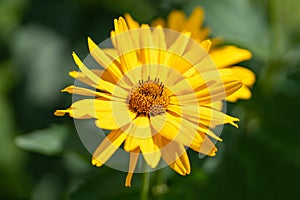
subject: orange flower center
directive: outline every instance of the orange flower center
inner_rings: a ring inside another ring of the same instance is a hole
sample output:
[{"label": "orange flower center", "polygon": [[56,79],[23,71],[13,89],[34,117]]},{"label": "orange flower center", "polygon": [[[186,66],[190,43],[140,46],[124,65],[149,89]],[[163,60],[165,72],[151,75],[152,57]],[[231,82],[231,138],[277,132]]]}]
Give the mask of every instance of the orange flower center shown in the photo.
[{"label": "orange flower center", "polygon": [[137,112],[139,114],[144,114],[154,116],[165,112],[168,105],[170,101],[170,92],[166,89],[162,83],[159,83],[159,79],[155,78],[154,81],[150,80],[149,76],[148,79],[145,83],[143,80],[139,82],[139,86],[132,91],[129,98],[129,104],[130,108]]}]

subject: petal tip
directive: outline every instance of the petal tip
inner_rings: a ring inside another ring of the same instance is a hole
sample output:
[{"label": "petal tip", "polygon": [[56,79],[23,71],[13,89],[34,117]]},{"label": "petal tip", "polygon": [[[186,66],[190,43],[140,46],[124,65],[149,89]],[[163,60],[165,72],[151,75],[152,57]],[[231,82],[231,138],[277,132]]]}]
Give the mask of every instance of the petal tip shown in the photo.
[{"label": "petal tip", "polygon": [[92,164],[93,165],[97,167],[100,167],[104,164],[99,161],[94,157],[93,157],[91,162]]},{"label": "petal tip", "polygon": [[66,113],[66,111],[64,110],[56,110],[54,113],[55,116],[64,116]]},{"label": "petal tip", "polygon": [[61,90],[61,92],[65,92],[72,93],[72,92],[74,88],[74,86],[72,85],[70,86],[69,86]]},{"label": "petal tip", "polygon": [[131,182],[133,174],[134,173],[129,173],[129,171],[126,177],[125,183],[125,187],[131,187]]}]

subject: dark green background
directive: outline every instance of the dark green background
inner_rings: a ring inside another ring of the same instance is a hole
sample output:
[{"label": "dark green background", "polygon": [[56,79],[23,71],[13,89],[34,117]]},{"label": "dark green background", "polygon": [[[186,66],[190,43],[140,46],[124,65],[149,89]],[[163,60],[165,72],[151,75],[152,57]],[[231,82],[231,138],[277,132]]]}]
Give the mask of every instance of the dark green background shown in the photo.
[{"label": "dark green background", "polygon": [[195,5],[203,6],[206,13],[205,24],[211,28],[211,34],[222,38],[228,44],[232,44],[251,50],[254,56],[252,60],[241,64],[254,70],[258,78],[253,90],[252,100],[228,104],[229,114],[241,118],[239,130],[226,125],[222,134],[223,142],[217,144],[219,150],[216,157],[200,159],[195,152],[189,151],[193,172],[185,178],[168,169],[151,175],[150,199],[300,199],[299,181],[300,177],[300,132],[298,126],[300,122],[300,28],[300,0],[167,0],[163,1],[127,0],[118,1],[72,0],[0,0],[0,170],[0,199],[26,199],[41,200],[64,199],[138,199],[141,183],[141,175],[134,175],[132,188],[125,188],[124,183],[126,174],[106,167],[96,168],[90,165],[90,156],[81,143],[74,127],[73,120],[67,117],[60,118],[52,115],[56,108],[67,108],[71,102],[71,95],[63,94],[58,91],[74,81],[68,76],[68,71],[76,69],[71,56],[73,50],[82,58],[88,53],[86,44],[88,35],[98,43],[107,38],[113,27],[113,19],[128,11],[140,22],[148,23],[156,17],[165,16],[173,9],[178,8],[189,14]]}]

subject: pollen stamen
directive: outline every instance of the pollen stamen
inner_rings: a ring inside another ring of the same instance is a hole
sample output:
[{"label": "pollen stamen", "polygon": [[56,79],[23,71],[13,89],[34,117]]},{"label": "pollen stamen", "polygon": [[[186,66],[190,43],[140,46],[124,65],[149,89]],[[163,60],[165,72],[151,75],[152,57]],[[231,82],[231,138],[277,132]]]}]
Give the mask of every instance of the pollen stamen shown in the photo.
[{"label": "pollen stamen", "polygon": [[130,94],[129,99],[129,104],[130,108],[137,112],[139,114],[143,114],[152,116],[160,114],[165,112],[168,105],[170,101],[170,94],[169,90],[165,88],[162,82],[159,82],[159,78],[156,78],[153,80],[150,79],[150,76],[147,77],[149,78],[145,81],[142,79],[138,81],[138,87],[133,90]]}]

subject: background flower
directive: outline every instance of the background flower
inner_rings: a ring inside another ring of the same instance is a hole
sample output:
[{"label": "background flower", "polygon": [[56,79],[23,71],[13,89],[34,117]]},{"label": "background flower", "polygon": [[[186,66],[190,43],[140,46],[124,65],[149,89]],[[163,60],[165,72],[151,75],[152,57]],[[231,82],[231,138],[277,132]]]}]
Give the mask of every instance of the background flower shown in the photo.
[{"label": "background flower", "polygon": [[[230,68],[234,74],[242,79],[244,84],[239,90],[239,91],[227,97],[227,101],[235,102],[239,99],[248,99],[252,97],[249,87],[252,87],[255,81],[255,74],[250,70],[246,68],[238,66],[232,66],[249,59],[253,56],[248,50],[239,48],[235,46],[230,46],[214,47],[222,41],[217,39],[213,39],[213,48],[210,49],[210,55],[212,59],[218,68]],[[158,25],[178,31],[190,31],[192,38],[199,42],[203,41],[209,37],[209,30],[207,27],[203,27],[204,15],[204,10],[200,7],[195,7],[188,18],[183,11],[174,10],[169,13],[166,21],[162,18],[155,19],[152,23],[154,26]]]},{"label": "background flower", "polygon": [[209,27],[211,37],[221,37],[223,42],[250,50],[253,55],[252,59],[241,64],[255,72],[257,80],[252,90],[252,98],[246,101],[240,100],[236,105],[228,104],[228,110],[231,114],[240,118],[239,129],[229,126],[225,127],[222,136],[223,142],[218,145],[218,155],[212,158],[199,159],[196,153],[188,152],[193,172],[186,178],[166,169],[160,174],[152,174],[152,180],[150,193],[152,199],[198,199],[200,193],[202,198],[211,199],[259,199],[265,197],[276,199],[299,199],[298,183],[299,176],[299,137],[297,125],[300,110],[299,103],[300,97],[299,52],[300,36],[299,27],[300,17],[298,0],[273,1],[241,0],[208,1],[202,0],[180,0],[158,1],[125,0],[116,2],[109,1],[83,0],[70,1],[2,0],[0,4],[0,52],[0,117],[1,121],[0,132],[0,168],[1,176],[0,199],[135,199],[139,192],[140,175],[135,176],[136,187],[124,190],[124,183],[120,176],[127,174],[105,167],[99,169],[90,165],[90,155],[83,146],[77,134],[73,123],[68,117],[58,118],[52,115],[58,105],[65,107],[69,106],[70,96],[57,92],[66,85],[73,83],[73,79],[65,77],[69,71],[76,70],[70,52],[76,50],[79,55],[87,55],[86,41],[87,35],[100,41],[106,39],[113,28],[112,19],[125,13],[130,13],[134,19],[141,23],[149,23],[158,17],[166,18],[173,9],[182,10],[188,17],[196,6],[202,6],[205,12],[204,27]]}]

